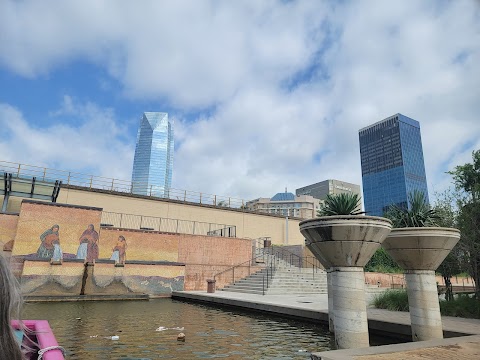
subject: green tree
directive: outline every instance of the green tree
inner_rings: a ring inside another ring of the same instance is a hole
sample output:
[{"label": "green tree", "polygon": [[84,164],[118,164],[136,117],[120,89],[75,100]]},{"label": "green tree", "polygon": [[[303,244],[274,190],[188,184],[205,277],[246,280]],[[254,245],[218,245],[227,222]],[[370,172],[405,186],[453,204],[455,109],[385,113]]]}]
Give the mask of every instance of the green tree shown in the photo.
[{"label": "green tree", "polygon": [[222,200],[217,203],[217,207],[228,207],[228,205],[227,201],[223,200]]},{"label": "green tree", "polygon": [[[458,209],[456,206],[457,201],[456,200],[458,196],[452,190],[448,190],[443,193],[436,195],[436,201],[434,205],[434,208],[438,217],[437,223],[439,227],[458,228]],[[457,244],[444,260],[437,270],[442,276],[446,287],[445,298],[448,302],[453,300],[453,289],[451,281],[451,278],[462,271],[462,252],[460,249],[460,244]]]},{"label": "green tree", "polygon": [[450,301],[454,299],[453,294],[453,289],[451,279],[454,275],[459,274],[462,270],[460,259],[461,257],[461,253],[459,250],[459,246],[456,246],[447,256],[437,270],[443,277],[446,289],[445,292],[445,300]]},{"label": "green tree", "polygon": [[459,227],[461,231],[460,249],[467,265],[467,270],[474,280],[475,284],[476,297],[480,300],[480,203],[472,203],[462,204],[459,214]]},{"label": "green tree", "polygon": [[480,189],[480,150],[472,151],[473,164],[467,163],[463,165],[456,166],[454,170],[447,173],[452,175],[457,190],[463,191],[466,196],[468,202],[469,199],[472,203],[476,203],[479,201]]},{"label": "green tree", "polygon": [[480,150],[472,151],[472,163],[456,166],[455,169],[449,172],[453,178],[455,186],[460,195],[457,203],[459,211],[458,216],[458,227],[461,232],[461,238],[459,246],[461,254],[464,258],[468,266],[468,271],[473,278],[475,283],[476,297],[480,300]]},{"label": "green tree", "polygon": [[404,271],[400,268],[393,258],[388,254],[384,248],[379,248],[372,257],[366,265],[364,270],[368,272],[393,273],[400,273]]}]

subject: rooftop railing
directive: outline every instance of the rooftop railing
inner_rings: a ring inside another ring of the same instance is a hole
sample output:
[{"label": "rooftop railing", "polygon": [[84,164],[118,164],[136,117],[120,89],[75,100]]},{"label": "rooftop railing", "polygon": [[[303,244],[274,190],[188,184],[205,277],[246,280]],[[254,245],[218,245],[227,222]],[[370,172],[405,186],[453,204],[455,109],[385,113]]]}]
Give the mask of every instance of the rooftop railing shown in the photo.
[{"label": "rooftop railing", "polygon": [[152,198],[165,199],[198,204],[214,206],[218,208],[226,208],[235,209],[248,212],[267,214],[273,216],[284,216],[295,217],[289,214],[271,213],[267,210],[259,209],[255,210],[247,207],[247,200],[226,196],[212,194],[172,188],[167,189],[159,186],[149,185],[139,182],[132,183],[131,181],[84,174],[76,172],[52,169],[50,168],[4,161],[0,161],[0,173],[12,174],[12,178],[25,179],[31,179],[35,177],[37,182],[45,182],[54,183],[61,180],[62,186],[75,186],[92,189],[95,189],[148,196]]},{"label": "rooftop railing", "polygon": [[[57,180],[61,181],[63,185],[70,185],[80,187],[133,194],[134,184],[130,181],[91,175],[30,165],[4,161],[0,161],[0,172],[10,173],[15,178],[30,178],[35,177],[37,181],[54,182]],[[135,189],[143,189],[141,195],[180,201],[189,202],[220,207],[246,210],[246,201],[242,199],[232,197],[172,188],[166,189],[160,186],[148,185],[136,182]]]},{"label": "rooftop railing", "polygon": [[105,227],[113,227],[138,230],[143,230],[196,235],[227,237],[236,237],[236,227],[232,225],[219,224],[195,221],[155,217],[120,213],[108,212],[102,211],[101,225]]}]

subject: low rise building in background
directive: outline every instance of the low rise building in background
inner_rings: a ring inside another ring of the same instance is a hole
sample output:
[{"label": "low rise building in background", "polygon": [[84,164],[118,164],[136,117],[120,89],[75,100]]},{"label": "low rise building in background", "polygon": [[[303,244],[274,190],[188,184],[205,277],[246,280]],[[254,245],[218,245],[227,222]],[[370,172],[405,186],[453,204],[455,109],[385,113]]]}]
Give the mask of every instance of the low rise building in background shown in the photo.
[{"label": "low rise building in background", "polygon": [[350,193],[357,194],[361,197],[360,186],[358,185],[338,180],[329,179],[310,185],[305,186],[295,190],[297,196],[308,195],[321,200],[325,200],[328,194],[333,194]]},{"label": "low rise building in background", "polygon": [[253,211],[258,211],[278,215],[308,219],[316,217],[317,211],[320,207],[322,200],[317,199],[309,195],[303,195],[297,196],[290,192],[285,191],[284,193],[278,193],[271,198],[260,198],[249,201],[246,204],[247,209]]},{"label": "low rise building in background", "polygon": [[[302,187],[296,190],[296,196],[311,196],[316,199],[323,201],[327,198],[327,195],[335,195],[344,193],[353,194],[357,194],[361,198],[360,186],[359,185],[342,181],[333,179],[329,179],[320,182]],[[356,210],[358,211],[362,211],[362,202]]]}]

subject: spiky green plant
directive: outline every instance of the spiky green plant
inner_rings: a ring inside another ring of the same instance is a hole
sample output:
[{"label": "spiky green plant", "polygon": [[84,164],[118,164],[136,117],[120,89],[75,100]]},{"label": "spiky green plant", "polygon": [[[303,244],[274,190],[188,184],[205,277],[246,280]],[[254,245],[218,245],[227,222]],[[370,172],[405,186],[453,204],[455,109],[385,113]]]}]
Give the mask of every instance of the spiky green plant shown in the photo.
[{"label": "spiky green plant", "polygon": [[319,210],[317,212],[318,216],[345,215],[358,215],[364,213],[364,212],[356,210],[361,208],[361,199],[358,194],[344,193],[340,194],[329,194]]},{"label": "spiky green plant", "polygon": [[416,190],[408,195],[408,200],[410,208],[401,207],[395,204],[391,205],[387,210],[384,216],[392,221],[394,228],[417,227],[428,227],[432,226],[434,227],[439,226],[437,222],[440,218],[436,210],[431,208],[427,201],[425,194],[420,191]]}]

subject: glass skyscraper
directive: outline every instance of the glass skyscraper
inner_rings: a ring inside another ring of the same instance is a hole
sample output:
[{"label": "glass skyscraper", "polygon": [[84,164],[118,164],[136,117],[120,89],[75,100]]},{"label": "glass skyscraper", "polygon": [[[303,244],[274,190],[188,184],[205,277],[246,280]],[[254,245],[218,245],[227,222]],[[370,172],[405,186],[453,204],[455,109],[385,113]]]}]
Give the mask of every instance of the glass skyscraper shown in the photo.
[{"label": "glass skyscraper", "polygon": [[132,192],[135,194],[168,197],[168,192],[171,186],[173,165],[174,142],[173,133],[173,121],[169,120],[167,113],[157,112],[145,112],[141,119],[137,135],[137,139],[132,172]]},{"label": "glass skyscraper", "polygon": [[382,216],[390,204],[396,204],[401,207],[408,207],[408,195],[415,190],[423,191],[428,201],[428,194],[419,122],[400,114],[396,114],[372,125],[359,130],[359,135],[363,189],[365,210],[367,215]]}]

